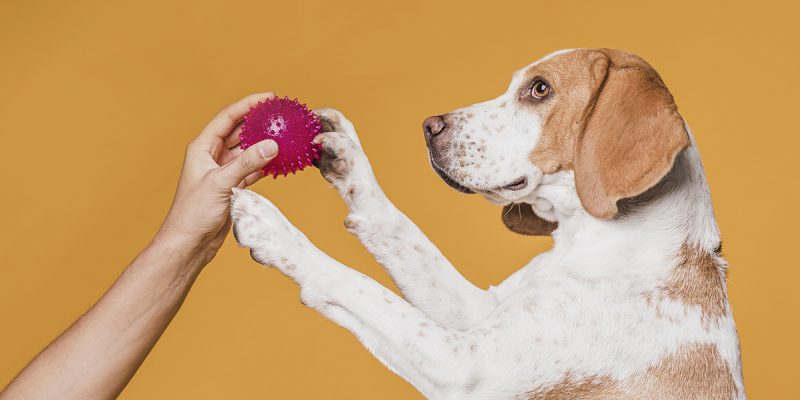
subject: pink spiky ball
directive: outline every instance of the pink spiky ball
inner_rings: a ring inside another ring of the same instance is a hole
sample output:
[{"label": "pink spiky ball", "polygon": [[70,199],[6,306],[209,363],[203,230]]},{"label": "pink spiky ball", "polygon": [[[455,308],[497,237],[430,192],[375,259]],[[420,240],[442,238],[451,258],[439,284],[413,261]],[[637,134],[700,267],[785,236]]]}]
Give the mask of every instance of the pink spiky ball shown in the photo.
[{"label": "pink spiky ball", "polygon": [[280,174],[286,176],[290,171],[293,175],[297,170],[302,170],[320,157],[321,146],[312,142],[313,138],[321,132],[321,124],[318,116],[311,112],[305,104],[301,103],[296,99],[290,101],[287,97],[281,98],[275,97],[259,103],[250,109],[249,113],[245,116],[240,137],[240,146],[243,150],[261,141],[268,139],[274,140],[278,146],[278,155],[263,168],[264,175],[272,175],[274,179]]}]

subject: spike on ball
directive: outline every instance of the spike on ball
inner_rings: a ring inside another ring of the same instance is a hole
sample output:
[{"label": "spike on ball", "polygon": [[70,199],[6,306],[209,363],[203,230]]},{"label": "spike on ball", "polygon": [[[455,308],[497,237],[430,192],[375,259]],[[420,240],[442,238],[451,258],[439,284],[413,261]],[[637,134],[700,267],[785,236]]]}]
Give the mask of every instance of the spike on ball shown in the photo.
[{"label": "spike on ball", "polygon": [[290,172],[294,175],[298,170],[302,170],[320,157],[320,145],[311,142],[321,131],[321,124],[318,116],[310,111],[307,106],[296,99],[290,100],[286,97],[281,98],[275,97],[261,102],[250,108],[250,112],[245,116],[240,137],[240,146],[243,150],[261,141],[268,139],[274,140],[278,146],[278,155],[263,168],[264,176],[271,175],[276,179],[279,174],[285,176]]}]

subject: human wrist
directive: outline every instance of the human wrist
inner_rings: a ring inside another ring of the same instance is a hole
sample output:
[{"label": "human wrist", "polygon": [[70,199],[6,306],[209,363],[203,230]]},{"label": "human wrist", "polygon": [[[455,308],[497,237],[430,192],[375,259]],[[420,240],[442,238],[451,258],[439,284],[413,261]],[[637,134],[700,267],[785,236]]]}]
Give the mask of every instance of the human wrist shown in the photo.
[{"label": "human wrist", "polygon": [[191,274],[199,273],[213,258],[216,254],[216,250],[211,248],[205,241],[195,235],[175,231],[162,227],[145,249],[145,252],[156,255],[186,273]]}]

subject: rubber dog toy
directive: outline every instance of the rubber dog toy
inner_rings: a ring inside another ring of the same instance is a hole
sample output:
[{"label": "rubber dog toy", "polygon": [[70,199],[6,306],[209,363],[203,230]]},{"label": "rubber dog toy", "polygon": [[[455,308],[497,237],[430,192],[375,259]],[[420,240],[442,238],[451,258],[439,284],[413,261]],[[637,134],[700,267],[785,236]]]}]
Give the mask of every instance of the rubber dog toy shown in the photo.
[{"label": "rubber dog toy", "polygon": [[297,170],[302,170],[320,157],[321,146],[312,142],[313,138],[321,132],[321,124],[318,116],[310,111],[307,106],[296,99],[290,100],[286,97],[281,98],[275,97],[259,103],[251,108],[249,112],[245,117],[240,135],[240,146],[243,150],[261,141],[268,139],[274,140],[278,146],[278,155],[263,168],[265,176],[271,174],[275,179],[280,174],[286,176],[290,171],[293,175]]}]

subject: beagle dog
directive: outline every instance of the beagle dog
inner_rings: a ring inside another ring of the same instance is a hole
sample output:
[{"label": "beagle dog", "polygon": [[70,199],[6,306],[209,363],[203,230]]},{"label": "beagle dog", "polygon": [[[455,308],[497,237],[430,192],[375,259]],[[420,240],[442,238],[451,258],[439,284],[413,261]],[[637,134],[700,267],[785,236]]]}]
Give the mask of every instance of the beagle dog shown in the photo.
[{"label": "beagle dog", "polygon": [[353,333],[373,355],[430,399],[745,399],[738,338],[726,292],[726,264],[698,149],[666,86],[652,66],[633,54],[611,49],[581,49],[555,52],[515,73],[507,91],[498,98],[427,119],[423,124],[431,165],[447,184],[464,193],[476,193],[503,207],[502,220],[512,231],[528,235],[553,235],[555,245],[497,286],[482,290],[465,279],[431,242],[381,191],[350,121],[333,109],[318,110],[326,131],[315,139],[325,150],[318,166],[350,208],[345,224],[386,269],[403,294],[399,297],[367,276],[340,263],[319,250],[267,200],[251,191],[234,189],[231,211],[236,239],[261,264],[276,268],[299,284],[302,302]]}]

